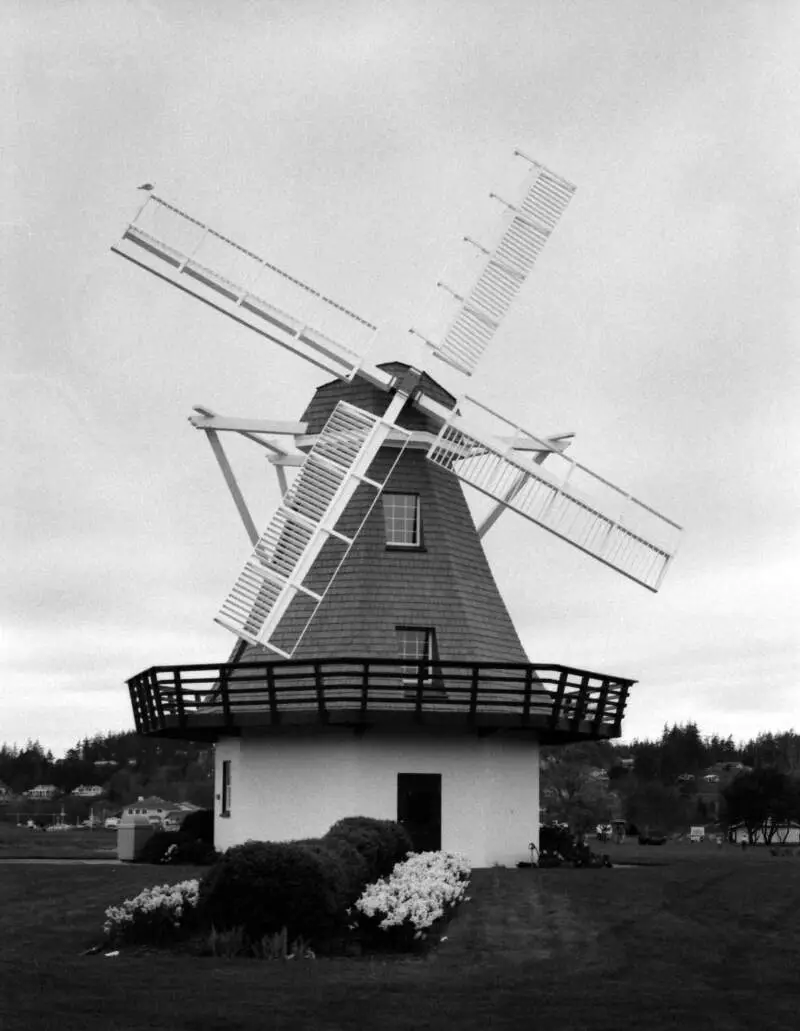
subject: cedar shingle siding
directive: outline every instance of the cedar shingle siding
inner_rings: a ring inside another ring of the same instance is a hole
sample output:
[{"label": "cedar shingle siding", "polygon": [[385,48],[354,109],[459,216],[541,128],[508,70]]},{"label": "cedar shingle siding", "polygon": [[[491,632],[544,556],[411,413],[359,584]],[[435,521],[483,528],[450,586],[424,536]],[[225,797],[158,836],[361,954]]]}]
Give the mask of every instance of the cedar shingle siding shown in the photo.
[{"label": "cedar shingle siding", "polygon": [[[528,661],[491,573],[458,479],[426,460],[424,450],[405,449],[385,490],[419,494],[421,501],[422,549],[387,549],[381,502],[376,504],[296,652],[294,658],[365,657],[398,657],[396,626],[435,627],[439,658],[444,661],[521,662]],[[309,433],[318,433],[337,401],[343,399],[376,414],[384,411],[390,399],[386,393],[357,378],[350,384],[335,382],[320,387],[301,419],[309,423]],[[310,610],[309,600],[301,596],[291,605],[273,641],[282,648],[294,641]],[[306,582],[311,589],[321,590],[341,555],[341,544],[332,538],[324,547]],[[361,487],[336,526],[339,531],[352,536],[375,496],[373,489]],[[408,404],[398,421],[407,428],[436,432],[422,413]],[[368,474],[380,481],[397,456],[397,448],[382,448]],[[454,400],[427,376],[422,381],[426,393],[451,406]],[[264,657],[263,649],[248,646],[243,657]],[[397,362],[383,366],[398,373],[406,367]]]}]

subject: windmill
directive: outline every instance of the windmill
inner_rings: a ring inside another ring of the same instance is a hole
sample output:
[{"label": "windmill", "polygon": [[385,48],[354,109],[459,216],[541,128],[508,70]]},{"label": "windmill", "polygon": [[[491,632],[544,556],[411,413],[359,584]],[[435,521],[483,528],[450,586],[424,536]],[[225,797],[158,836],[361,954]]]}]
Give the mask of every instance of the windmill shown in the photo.
[{"label": "windmill", "polygon": [[[326,725],[336,704],[349,720],[354,706],[323,681],[319,662],[360,654],[367,664],[361,671],[360,727],[366,726],[368,683],[384,677],[383,690],[400,686],[412,694],[414,719],[467,704],[472,729],[480,712],[507,710],[510,667],[525,669],[521,717],[529,728],[532,712],[548,710],[547,725],[553,733],[563,716],[578,737],[589,715],[596,735],[602,731],[615,689],[622,708],[629,683],[575,670],[574,684],[563,666],[531,670],[484,559],[480,541],[505,511],[519,515],[650,591],[658,590],[674,556],[681,527],[566,454],[572,436],[534,433],[466,394],[454,398],[423,369],[397,362],[374,364],[365,357],[377,326],[151,192],[113,251],[334,377],[319,389],[302,419],[293,423],[228,417],[199,406],[190,421],[206,433],[253,548],[215,618],[238,639],[232,666],[213,674],[229,731],[232,727],[230,683],[241,692],[255,668],[243,659],[261,659],[268,696],[249,693],[249,710],[271,713],[250,726],[279,728],[279,699],[296,714],[311,703],[275,691],[275,677],[293,669],[295,690],[306,686],[293,663],[313,659],[317,710]],[[439,282],[452,307],[446,329],[434,340],[414,329],[430,356],[471,378],[574,194],[573,184],[516,150],[529,169],[517,196],[509,200],[492,194],[502,209],[491,240],[463,239],[477,256],[477,270],[465,288]],[[283,497],[262,533],[256,526],[218,436],[235,432],[268,450]],[[144,728],[170,695],[178,697],[180,730],[187,731],[185,683],[173,679],[163,692],[156,674],[130,685],[138,724]],[[469,515],[459,484],[468,485],[491,499],[492,509],[476,528]],[[430,792],[409,780],[397,809],[430,808]],[[440,614],[458,609],[435,646],[431,615],[417,615],[426,606]],[[285,814],[271,813],[283,832],[314,833]],[[434,557],[419,558],[425,524],[437,542]],[[233,759],[221,760],[222,799],[229,793]],[[405,588],[402,571],[417,553],[415,587]],[[561,710],[554,715],[547,692],[547,669],[557,671],[552,694]],[[347,693],[356,675],[348,668],[339,671],[338,685]],[[414,595],[413,624],[402,616],[407,591]],[[385,530],[386,549],[369,551],[377,530]],[[401,655],[393,654],[386,628],[399,634]],[[471,673],[462,675],[445,665],[469,660]],[[524,794],[529,799],[531,770],[526,758]],[[395,713],[403,707],[396,690],[389,708]],[[592,702],[588,694],[591,677],[599,678]],[[609,725],[619,733],[621,707]],[[486,843],[472,849],[487,858]],[[281,750],[273,734],[271,751]],[[285,472],[297,469],[291,484]]]}]

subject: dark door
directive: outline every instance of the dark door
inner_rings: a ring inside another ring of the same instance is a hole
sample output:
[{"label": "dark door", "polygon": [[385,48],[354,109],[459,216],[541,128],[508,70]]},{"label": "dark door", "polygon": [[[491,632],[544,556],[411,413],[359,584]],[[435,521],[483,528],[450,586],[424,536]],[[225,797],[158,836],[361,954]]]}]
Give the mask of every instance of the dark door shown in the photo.
[{"label": "dark door", "polygon": [[406,829],[411,837],[415,851],[438,851],[441,847],[441,774],[430,774],[399,773],[397,780],[397,804],[398,820]]}]

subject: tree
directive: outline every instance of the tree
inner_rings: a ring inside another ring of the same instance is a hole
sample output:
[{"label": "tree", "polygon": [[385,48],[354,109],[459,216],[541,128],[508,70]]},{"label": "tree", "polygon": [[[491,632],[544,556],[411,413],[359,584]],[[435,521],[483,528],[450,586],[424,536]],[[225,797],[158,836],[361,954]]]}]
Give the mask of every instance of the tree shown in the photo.
[{"label": "tree", "polygon": [[668,831],[684,827],[688,821],[689,805],[681,796],[676,788],[654,781],[636,783],[625,799],[625,810],[626,820],[641,830],[647,828]]},{"label": "tree", "polygon": [[661,750],[658,743],[647,741],[634,741],[632,748],[635,762],[633,770],[638,781],[655,781],[661,777]]},{"label": "tree", "polygon": [[759,835],[765,843],[770,844],[778,831],[788,820],[797,818],[799,794],[797,782],[787,774],[773,766],[761,766],[740,774],[722,791],[725,807],[725,818],[729,826],[744,824],[750,844],[755,844]]},{"label": "tree", "polygon": [[547,801],[547,812],[551,820],[567,823],[571,831],[578,836],[593,831],[598,824],[608,822],[611,817],[612,803],[604,783],[592,776],[592,767],[576,761],[563,761],[548,765],[541,775],[542,793]]}]

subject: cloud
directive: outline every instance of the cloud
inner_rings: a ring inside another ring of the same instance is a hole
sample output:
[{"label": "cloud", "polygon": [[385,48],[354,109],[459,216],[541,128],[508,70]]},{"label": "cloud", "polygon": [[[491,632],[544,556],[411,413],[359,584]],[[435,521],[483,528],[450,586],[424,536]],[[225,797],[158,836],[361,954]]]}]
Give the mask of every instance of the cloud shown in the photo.
[{"label": "cloud", "polygon": [[[184,420],[197,402],[231,414],[296,418],[319,380],[315,372],[109,254],[140,200],[134,186],[149,178],[166,197],[387,328],[372,356],[404,356],[409,326],[433,321],[438,276],[467,232],[477,235],[516,144],[578,183],[578,193],[472,383],[431,370],[536,432],[577,431],[573,456],[687,527],[681,551],[656,598],[510,515],[486,538],[492,566],[532,657],[639,676],[627,726],[639,734],[696,714],[743,737],[760,719],[797,723],[792,687],[798,495],[797,227],[796,12],[756,5],[526,4],[518,0],[406,5],[236,4],[222,12],[178,1],[123,6],[88,2],[79,20],[57,5],[19,7],[2,40],[14,85],[2,102],[8,138],[0,203],[0,243],[7,275],[0,314],[11,377],[2,381],[5,627],[14,665],[4,672],[4,735],[53,734],[66,745],[111,713],[129,719],[122,680],[151,662],[226,655],[231,638],[210,621],[248,549],[204,440]],[[248,450],[231,446],[257,521],[263,523],[277,498],[274,472]]]}]

